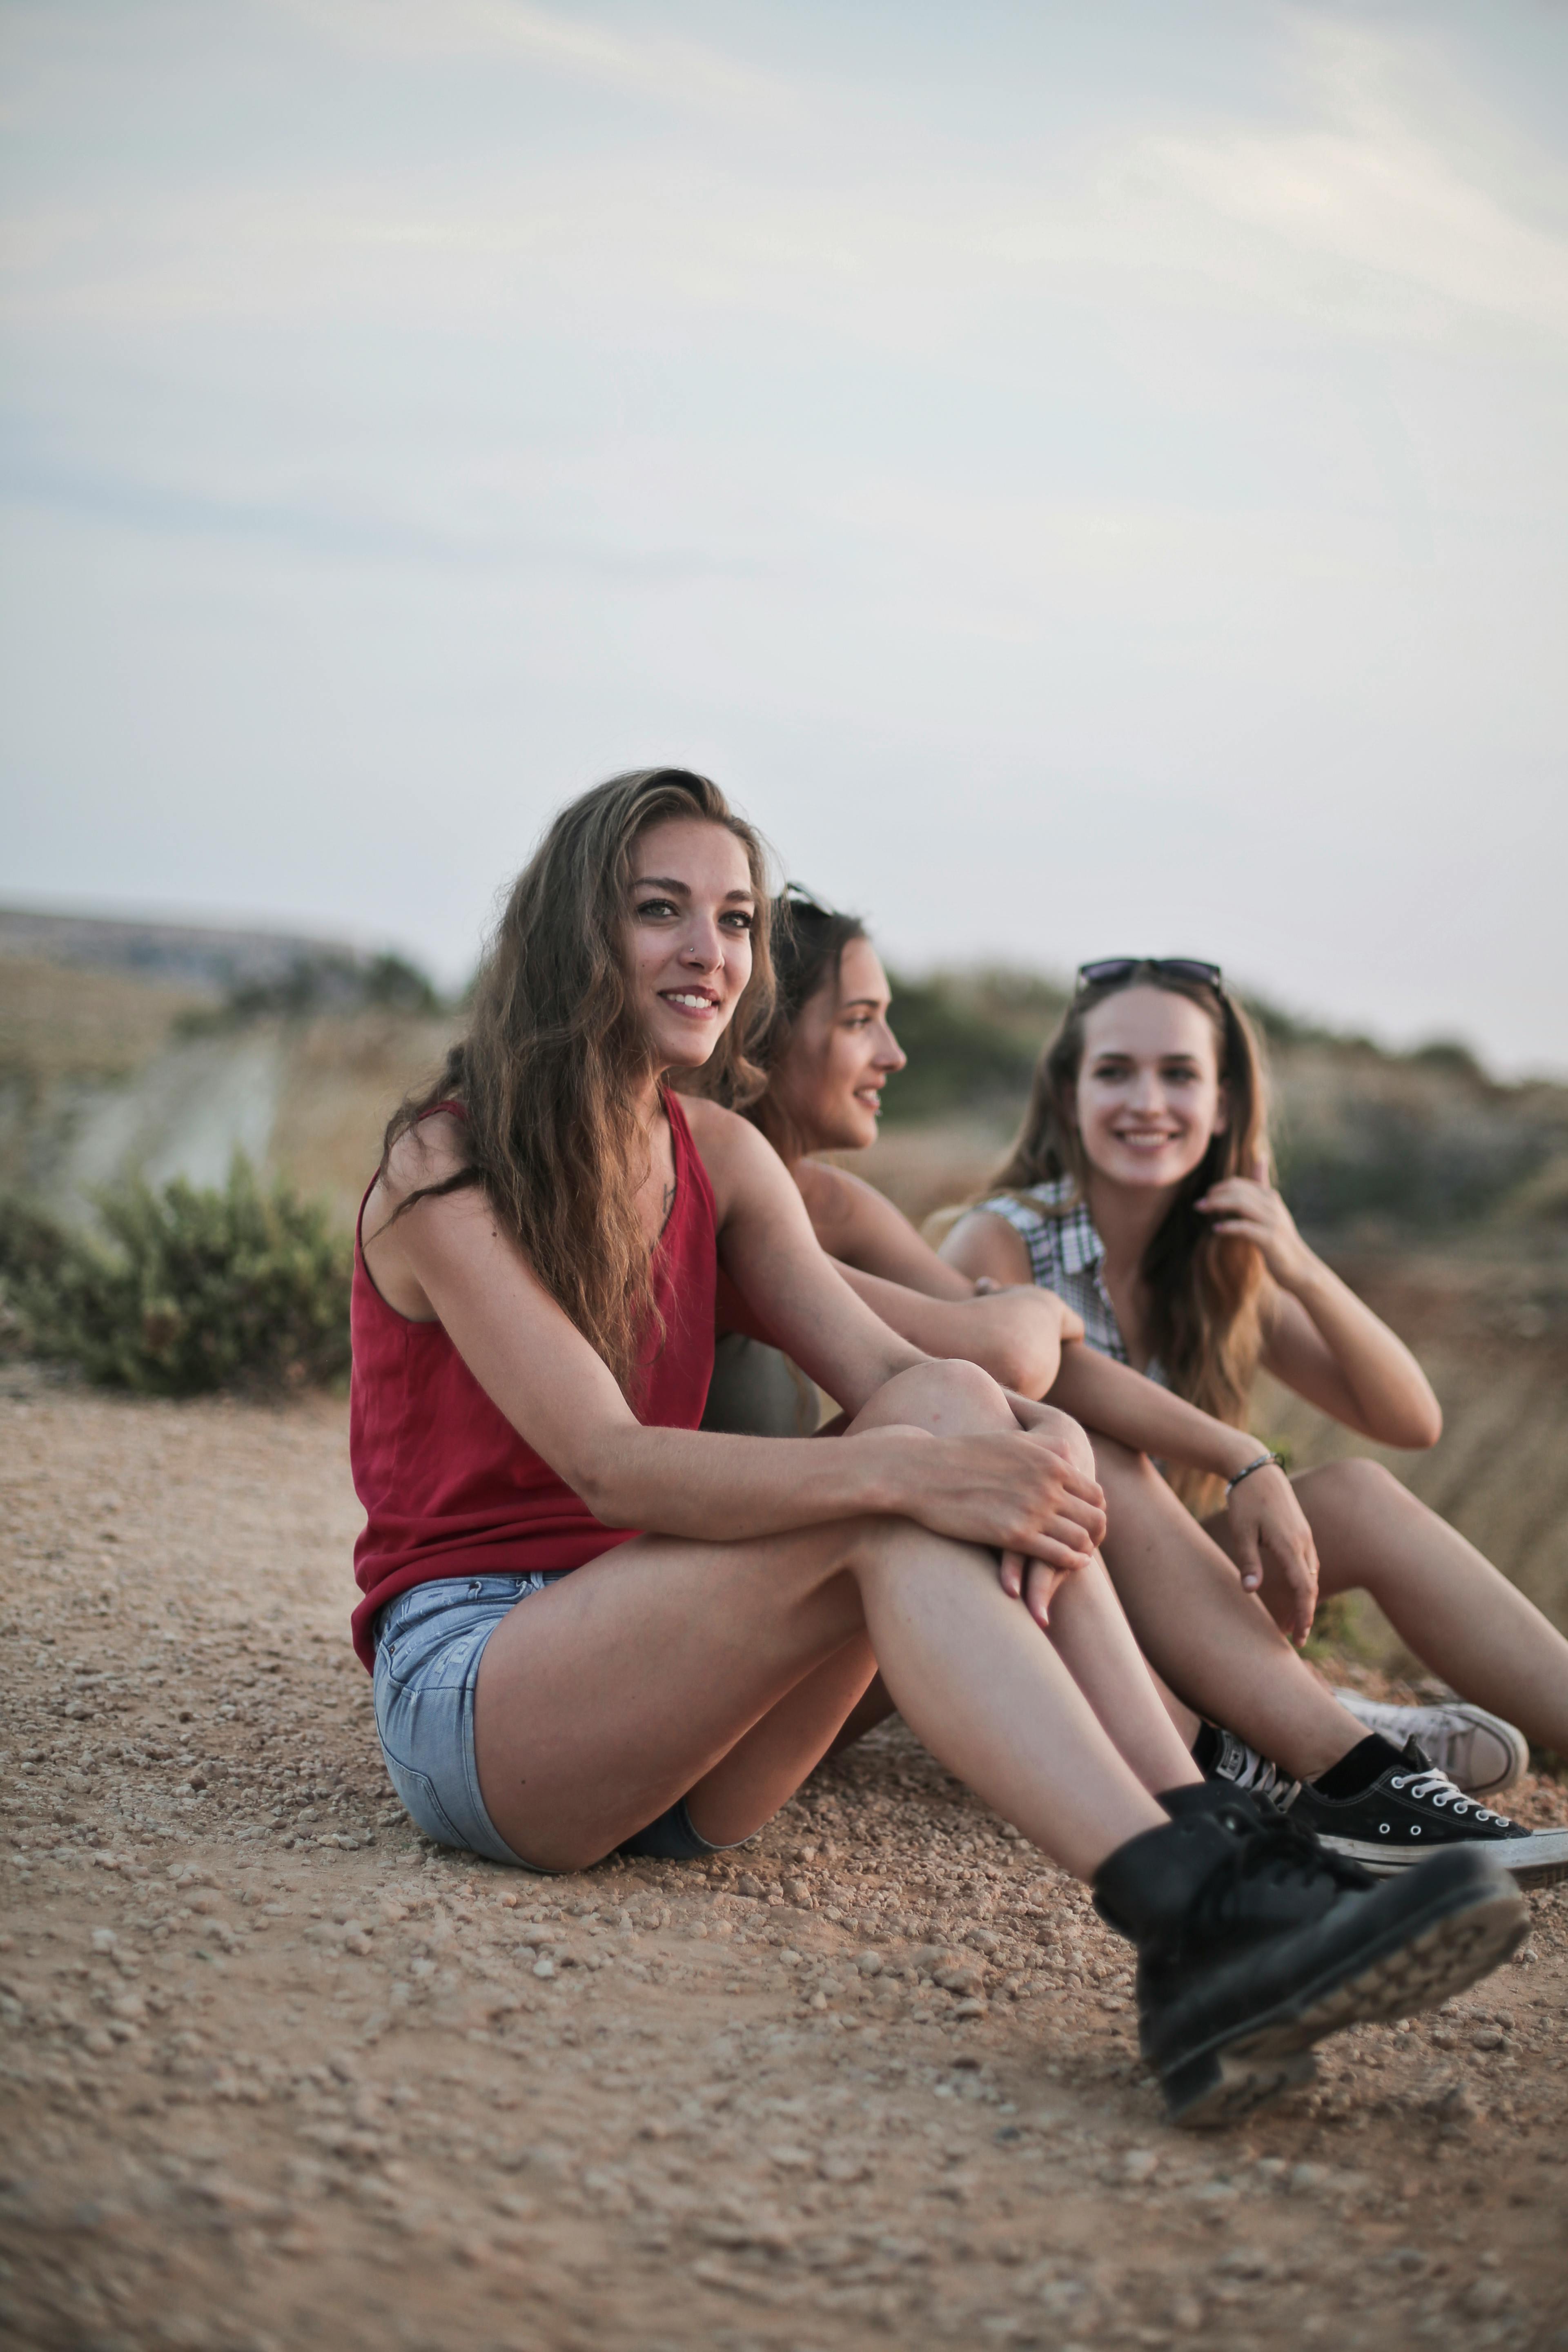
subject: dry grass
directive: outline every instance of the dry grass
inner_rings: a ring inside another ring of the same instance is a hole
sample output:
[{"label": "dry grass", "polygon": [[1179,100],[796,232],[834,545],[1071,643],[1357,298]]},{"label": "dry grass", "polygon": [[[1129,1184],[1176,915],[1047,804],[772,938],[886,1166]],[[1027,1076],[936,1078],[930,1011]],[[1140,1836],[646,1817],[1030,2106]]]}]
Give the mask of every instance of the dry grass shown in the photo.
[{"label": "dry grass", "polygon": [[927,1125],[889,1128],[868,1152],[838,1155],[839,1162],[881,1189],[918,1227],[938,1211],[957,1206],[983,1190],[1007,1150],[1012,1132],[1010,1126],[963,1118]]},{"label": "dry grass", "polygon": [[0,1077],[40,1087],[52,1078],[122,1077],[134,1072],[163,1047],[177,1014],[207,1002],[194,992],[141,982],[106,971],[68,969],[39,960],[0,954]]},{"label": "dry grass", "polygon": [[268,1163],[309,1197],[325,1197],[342,1223],[351,1224],[378,1160],[384,1127],[404,1095],[437,1073],[455,1026],[440,1020],[416,1022],[395,1015],[367,1013],[356,1017],[317,1020],[290,1038],[280,1108]]}]

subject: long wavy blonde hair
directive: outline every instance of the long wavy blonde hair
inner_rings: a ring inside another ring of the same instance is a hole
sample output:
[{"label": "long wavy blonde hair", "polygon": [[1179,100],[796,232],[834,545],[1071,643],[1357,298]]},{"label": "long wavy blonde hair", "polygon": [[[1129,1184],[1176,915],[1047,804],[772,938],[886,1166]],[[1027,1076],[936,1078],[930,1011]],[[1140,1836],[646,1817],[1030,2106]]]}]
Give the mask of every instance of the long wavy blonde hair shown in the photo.
[{"label": "long wavy blonde hair", "polygon": [[713,1054],[710,1079],[730,1102],[745,1103],[765,1084],[748,1045],[771,1013],[773,994],[765,853],[761,840],[710,780],[686,770],[652,769],[622,774],[588,791],[558,814],[512,887],[479,971],[468,1034],[450,1049],[440,1078],[400,1106],[385,1130],[382,1169],[394,1145],[424,1114],[450,1100],[462,1104],[467,1166],[442,1182],[416,1190],[403,1205],[479,1184],[551,1295],[605,1360],[634,1404],[649,1348],[660,1339],[647,1243],[635,1206],[646,1170],[637,1097],[649,1061],[628,985],[626,943],[636,843],[647,827],[673,818],[695,818],[725,827],[744,847],[757,899],[751,979]]},{"label": "long wavy blonde hair", "polygon": [[[1216,1234],[1194,1203],[1215,1183],[1269,1163],[1266,1071],[1259,1042],[1243,1010],[1225,989],[1142,963],[1121,978],[1081,988],[1038,1059],[1026,1109],[1012,1151],[986,1190],[1018,1193],[1047,1181],[1066,1184],[1055,1213],[1064,1214],[1087,1199],[1090,1172],[1073,1105],[1085,1050],[1086,1024],[1098,1006],[1128,986],[1152,986],[1185,997],[1205,1013],[1215,1032],[1218,1066],[1228,1106],[1228,1120],[1181,1188],[1145,1251],[1141,1271],[1150,1301],[1148,1338],[1173,1391],[1219,1420],[1245,1427],[1260,1354],[1264,1265],[1253,1244]],[[1194,1509],[1207,1509],[1217,1500],[1218,1482],[1202,1472],[1184,1469],[1173,1474],[1174,1488]]]}]

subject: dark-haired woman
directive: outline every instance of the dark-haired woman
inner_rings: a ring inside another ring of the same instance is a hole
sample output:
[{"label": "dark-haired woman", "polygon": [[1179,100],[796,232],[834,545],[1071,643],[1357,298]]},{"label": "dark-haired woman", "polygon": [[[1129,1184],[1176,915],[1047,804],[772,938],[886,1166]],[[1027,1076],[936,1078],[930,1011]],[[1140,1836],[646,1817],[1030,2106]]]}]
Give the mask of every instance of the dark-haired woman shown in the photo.
[{"label": "dark-haired woman", "polygon": [[[1224,1423],[1242,1428],[1259,1367],[1362,1435],[1395,1447],[1428,1447],[1441,1433],[1438,1404],[1417,1363],[1396,1336],[1305,1245],[1270,1180],[1263,1068],[1247,1019],[1214,968],[1183,961],[1124,960],[1086,969],[1062,1025],[1042,1056],[1020,1137],[988,1195],[946,1238],[943,1257],[970,1276],[1048,1284],[1079,1307],[1090,1347],[1139,1369]],[[1522,1731],[1561,1753],[1568,1741],[1568,1642],[1459,1535],[1371,1461],[1346,1460],[1288,1480],[1266,1457],[1251,1479],[1304,1514],[1309,1548],[1270,1547],[1247,1572],[1278,1622],[1298,1639],[1310,1624],[1319,1593],[1367,1590],[1407,1644],[1471,1705],[1370,1716],[1368,1738],[1340,1769],[1293,1801],[1298,1815],[1355,1851],[1397,1837],[1402,1822],[1430,1838],[1435,1811],[1452,1822],[1463,1803],[1452,1783],[1484,1796],[1504,1788],[1524,1763]],[[1129,1561],[1113,1543],[1107,1557],[1144,1645],[1166,1599],[1152,1563]],[[1130,1479],[1152,1475],[1096,1453],[1114,1518]],[[1235,1523],[1224,1512],[1205,1522],[1217,1546],[1236,1558]],[[1213,1759],[1256,1783],[1258,1761],[1234,1749]],[[1404,1741],[1412,1731],[1439,1770],[1425,1776]],[[1201,1504],[1203,1482],[1189,1472],[1179,1483]]]},{"label": "dark-haired woman", "polygon": [[[932,1362],[879,1322],[834,1274],[780,1160],[745,1121],[708,1102],[683,1107],[668,1082],[728,1055],[738,1088],[750,1003],[767,991],[767,905],[757,842],[710,782],[680,771],[618,777],[563,811],[510,895],[463,1041],[438,1087],[396,1117],[362,1213],[353,1304],[353,1462],[368,1523],[357,1551],[356,1642],[374,1674],[378,1731],[398,1794],[430,1836],[521,1867],[578,1870],[621,1847],[674,1857],[746,1837],[799,1786],[879,1666],[921,1740],[1051,1857],[1092,1880],[1103,1913],[1139,1945],[1143,2040],[1174,2108],[1194,2115],[1255,2099],[1309,2068],[1310,2043],[1352,2016],[1401,2013],[1476,1978],[1519,1940],[1526,1914],[1507,1873],[1468,1850],[1381,1887],[1196,1777],[1152,1690],[1094,1551],[1104,1522],[1085,1444],[1058,1415],[1007,1394],[973,1367]],[[843,1402],[850,1433],[835,1444],[711,1435],[697,1428],[710,1363],[718,1262],[809,1374]],[[1047,1639],[997,1578],[997,1553],[1059,1580]]]},{"label": "dark-haired woman", "polygon": [[[1085,1232],[1042,1222],[1032,1193],[1008,1212],[1050,1237],[1058,1253],[1048,1270],[1000,1265],[979,1283],[1013,1282],[978,1296],[975,1274],[940,1259],[882,1194],[811,1154],[874,1141],[881,1087],[905,1060],[890,1028],[889,984],[862,923],[798,893],[779,909],[777,1008],[759,1047],[770,1080],[749,1111],[790,1166],[821,1240],[847,1280],[884,1319],[934,1356],[967,1356],[1028,1393],[1046,1393],[1088,1426],[1112,1507],[1103,1553],[1146,1654],[1165,1681],[1167,1702],[1208,1770],[1267,1790],[1285,1772],[1319,1790],[1340,1789],[1413,1736],[1431,1735],[1433,1709],[1373,1708],[1351,1692],[1334,1694],[1303,1664],[1248,1592],[1310,1590],[1317,1572],[1311,1530],[1289,1480],[1228,1415],[1202,1409],[1081,1340],[1090,1324],[1103,1350],[1109,1308],[1083,1271],[1099,1259]],[[1490,1842],[1532,1884],[1568,1871],[1568,1836],[1521,1832],[1492,1808],[1471,1802],[1443,1775],[1416,1772],[1379,1821],[1377,1867],[1405,1867],[1446,1836]],[[1149,1463],[1152,1453],[1189,1480],[1228,1481],[1223,1553]],[[1437,1710],[1437,1728],[1459,1727],[1473,1751],[1510,1728],[1476,1708]],[[744,1390],[710,1398],[710,1409],[738,1427],[763,1391],[756,1369]],[[840,1738],[853,1738],[889,1710],[887,1692],[873,1685]],[[1310,1606],[1291,1622],[1299,1639],[1311,1624]],[[1017,1589],[1031,1602],[1033,1577],[1020,1570]],[[751,1340],[754,1359],[775,1355]]]}]

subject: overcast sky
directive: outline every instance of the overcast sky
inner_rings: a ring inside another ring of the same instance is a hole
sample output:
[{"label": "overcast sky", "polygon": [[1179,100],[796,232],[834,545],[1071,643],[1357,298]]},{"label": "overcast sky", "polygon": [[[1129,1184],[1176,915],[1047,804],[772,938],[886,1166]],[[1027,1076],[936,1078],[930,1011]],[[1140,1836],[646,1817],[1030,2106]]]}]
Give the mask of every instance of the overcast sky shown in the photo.
[{"label": "overcast sky", "polygon": [[1461,1034],[1504,1068],[1568,1070],[1568,11],[1555,0],[1278,6],[1266,0],[0,0],[5,577],[0,606],[0,894],[30,900],[257,916],[404,946],[452,979],[469,966],[496,891],[561,799],[613,769],[663,760],[707,768],[766,829],[790,874],[869,913],[895,958],[1071,963],[1111,951],[1198,952],[1286,1002],[1398,1040]]}]

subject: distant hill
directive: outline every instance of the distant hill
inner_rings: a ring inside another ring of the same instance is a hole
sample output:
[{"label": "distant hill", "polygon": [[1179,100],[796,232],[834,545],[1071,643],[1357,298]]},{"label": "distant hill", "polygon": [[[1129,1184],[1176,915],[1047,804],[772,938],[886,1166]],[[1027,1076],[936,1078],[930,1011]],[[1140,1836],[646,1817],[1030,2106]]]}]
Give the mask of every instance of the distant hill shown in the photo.
[{"label": "distant hill", "polygon": [[343,943],[268,930],[176,924],[0,907],[0,953],[84,970],[112,971],[219,998],[236,986],[281,982],[298,964],[329,958],[353,961],[359,951]]},{"label": "distant hill", "polygon": [[[270,1013],[300,1014],[327,1010],[352,1011],[372,1003],[417,1013],[438,1011],[440,999],[426,975],[404,957],[307,935],[0,908],[0,955],[86,971],[121,974],[210,1000],[213,1013],[234,1024]],[[199,1028],[202,1021],[187,1007],[186,1028]]]}]

